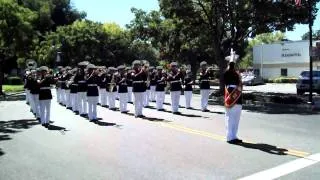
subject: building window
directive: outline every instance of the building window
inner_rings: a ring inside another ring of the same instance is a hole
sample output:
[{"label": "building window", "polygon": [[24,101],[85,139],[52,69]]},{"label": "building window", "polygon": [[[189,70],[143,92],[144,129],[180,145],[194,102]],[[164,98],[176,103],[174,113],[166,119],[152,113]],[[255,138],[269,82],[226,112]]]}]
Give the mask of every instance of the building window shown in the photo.
[{"label": "building window", "polygon": [[287,69],[281,69],[281,76],[288,76],[288,72]]},{"label": "building window", "polygon": [[256,76],[260,76],[260,69],[254,69],[254,73]]}]

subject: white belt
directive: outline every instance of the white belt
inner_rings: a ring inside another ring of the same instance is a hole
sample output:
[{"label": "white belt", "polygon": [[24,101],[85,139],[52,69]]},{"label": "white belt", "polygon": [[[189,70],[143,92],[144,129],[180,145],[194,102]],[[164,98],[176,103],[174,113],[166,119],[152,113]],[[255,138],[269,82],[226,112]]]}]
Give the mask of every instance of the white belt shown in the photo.
[{"label": "white belt", "polygon": [[133,81],[134,85],[136,83],[144,83],[144,81]]},{"label": "white belt", "polygon": [[48,87],[41,87],[40,90],[50,90],[52,88]]},{"label": "white belt", "polygon": [[88,86],[97,86],[97,84],[88,84]]},{"label": "white belt", "polygon": [[227,88],[237,88],[237,85],[227,85]]},{"label": "white belt", "polygon": [[78,81],[78,83],[86,83],[86,81]]},{"label": "white belt", "polygon": [[181,83],[181,81],[172,81],[169,83]]}]

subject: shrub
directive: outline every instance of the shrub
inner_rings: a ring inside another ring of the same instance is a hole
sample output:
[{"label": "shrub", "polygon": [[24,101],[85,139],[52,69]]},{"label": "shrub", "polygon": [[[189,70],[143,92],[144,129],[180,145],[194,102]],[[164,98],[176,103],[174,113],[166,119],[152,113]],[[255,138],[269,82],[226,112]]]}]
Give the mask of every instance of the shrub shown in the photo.
[{"label": "shrub", "polygon": [[4,84],[11,85],[22,85],[23,83],[22,79],[20,77],[16,76],[11,76],[13,77],[9,77],[6,79]]},{"label": "shrub", "polygon": [[269,78],[268,82],[277,83],[297,83],[298,79],[293,77],[278,77],[280,78],[270,79]]}]

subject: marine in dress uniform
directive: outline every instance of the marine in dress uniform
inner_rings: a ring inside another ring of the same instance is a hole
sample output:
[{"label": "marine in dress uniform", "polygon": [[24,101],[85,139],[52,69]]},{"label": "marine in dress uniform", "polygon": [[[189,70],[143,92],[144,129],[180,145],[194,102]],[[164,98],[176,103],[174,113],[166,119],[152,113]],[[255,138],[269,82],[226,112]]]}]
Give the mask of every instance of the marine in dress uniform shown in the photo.
[{"label": "marine in dress uniform", "polygon": [[145,82],[146,84],[147,78],[144,68],[141,68],[141,63],[139,60],[135,60],[133,63],[133,71],[131,74],[133,81],[133,87],[134,101],[135,113],[135,117],[144,117],[143,112],[144,92],[145,94],[146,89]]},{"label": "marine in dress uniform", "polygon": [[166,74],[163,70],[163,67],[161,66],[157,66],[157,73],[155,74],[156,86],[156,90],[155,88],[156,94],[156,109],[159,111],[164,111],[163,107],[164,99],[165,101],[165,96],[166,78],[167,78]]},{"label": "marine in dress uniform", "polygon": [[131,103],[133,102],[133,95],[132,88],[133,90],[132,83],[133,85],[133,80],[131,75],[133,71],[132,70],[130,67],[125,68],[127,69],[127,81],[128,97],[128,102]]},{"label": "marine in dress uniform", "polygon": [[60,78],[61,94],[60,96],[61,104],[65,106],[66,104],[66,88],[67,90],[66,82],[68,79],[67,75],[67,71],[66,68],[63,68],[62,70],[62,74]]},{"label": "marine in dress uniform", "polygon": [[146,79],[145,83],[146,89],[144,93],[144,97],[143,104],[144,107],[149,107],[150,95],[150,69],[149,64],[148,62],[144,60],[144,64],[143,66],[144,72],[145,74],[147,79]]},{"label": "marine in dress uniform", "polygon": [[86,97],[87,91],[87,83],[85,77],[85,72],[84,70],[88,64],[86,62],[82,62],[78,64],[78,71],[74,79],[74,82],[78,84],[78,94],[77,92],[78,100],[78,106],[79,114],[84,117],[87,116],[87,95]]},{"label": "marine in dress uniform", "polygon": [[125,71],[125,66],[121,65],[122,66],[118,66],[119,75],[117,79],[118,90],[119,98],[119,108],[121,113],[126,113],[128,112],[127,108],[128,98],[127,79],[127,73]]},{"label": "marine in dress uniform", "polygon": [[233,144],[241,143],[243,141],[239,139],[238,139],[237,135],[240,118],[242,109],[242,87],[241,78],[235,68],[235,62],[237,58],[237,56],[233,50],[231,50],[231,55],[226,59],[230,60],[229,67],[225,73],[224,72],[225,92],[225,101],[226,113],[225,117],[226,125],[226,130],[227,142]]},{"label": "marine in dress uniform", "polygon": [[98,71],[97,73],[96,68],[93,64],[89,64],[87,67],[88,71],[87,78],[86,77],[87,87],[87,92],[88,110],[88,117],[90,121],[97,121],[97,107],[99,96],[98,86],[99,80]]},{"label": "marine in dress uniform", "polygon": [[50,119],[51,103],[52,97],[50,85],[51,85],[53,79],[47,74],[48,70],[49,69],[45,66],[43,66],[39,68],[41,72],[41,77],[38,81],[38,82],[40,89],[39,94],[40,112],[41,124],[46,127],[50,126],[49,125]]},{"label": "marine in dress uniform", "polygon": [[186,70],[186,74],[184,78],[184,94],[186,102],[186,109],[192,109],[191,104],[192,95],[193,91],[193,85],[194,83],[192,78],[192,74],[191,70]]},{"label": "marine in dress uniform", "polygon": [[99,87],[99,99],[100,99],[99,101],[101,106],[103,107],[107,107],[107,97],[106,84],[105,80],[106,82],[106,75],[107,71],[106,70],[106,66],[105,68],[104,66],[99,69],[99,75],[98,73],[99,81],[98,85]]},{"label": "marine in dress uniform", "polygon": [[156,100],[156,90],[155,92],[157,82],[156,81],[155,77],[156,73],[156,69],[154,67],[150,67],[150,94],[149,98],[150,96],[150,101],[153,102],[157,101]]},{"label": "marine in dress uniform", "polygon": [[69,81],[70,87],[70,98],[72,110],[74,112],[77,114],[79,113],[78,105],[77,101],[78,102],[77,94],[78,92],[78,85],[74,80],[75,77],[77,73],[77,68],[73,68],[75,69],[72,69],[71,74],[72,72],[72,76],[71,76]]},{"label": "marine in dress uniform", "polygon": [[204,112],[208,112],[209,110],[207,109],[209,97],[210,95],[210,76],[209,69],[207,67],[207,62],[203,61],[200,64],[200,75],[199,82],[200,86],[201,102],[201,110]]},{"label": "marine in dress uniform", "polygon": [[56,88],[57,102],[60,104],[62,104],[62,95],[61,82],[61,78],[63,73],[62,71],[63,67],[62,66],[58,66],[58,73],[56,73],[54,79],[55,77],[56,84]]},{"label": "marine in dress uniform", "polygon": [[30,83],[31,77],[31,73],[28,69],[28,71],[26,71],[24,81],[24,87],[26,95],[26,103],[29,104],[30,104],[31,99],[30,90]]},{"label": "marine in dress uniform", "polygon": [[66,77],[65,84],[66,82],[65,93],[65,104],[67,108],[68,109],[72,109],[71,101],[70,92],[71,94],[71,90],[70,83],[69,82],[72,76],[72,73],[71,72],[72,68],[68,66],[67,68],[66,66]]},{"label": "marine in dress uniform", "polygon": [[181,96],[182,84],[183,76],[179,70],[177,66],[178,65],[176,62],[172,62],[170,65],[171,67],[171,71],[168,75],[168,81],[170,84],[171,103],[172,109],[172,113],[175,114],[180,114],[179,110],[180,94]]},{"label": "marine in dress uniform", "polygon": [[115,109],[116,111],[115,100],[116,102],[117,86],[116,81],[117,75],[116,73],[117,69],[113,67],[109,67],[108,69],[108,73],[106,77],[106,82],[107,86],[106,87],[108,103],[109,109],[114,111]]},{"label": "marine in dress uniform", "polygon": [[32,70],[31,73],[32,76],[29,83],[30,87],[31,100],[30,103],[32,111],[38,120],[40,120],[40,110],[39,99],[40,87],[37,81],[38,79],[38,77],[37,70]]}]

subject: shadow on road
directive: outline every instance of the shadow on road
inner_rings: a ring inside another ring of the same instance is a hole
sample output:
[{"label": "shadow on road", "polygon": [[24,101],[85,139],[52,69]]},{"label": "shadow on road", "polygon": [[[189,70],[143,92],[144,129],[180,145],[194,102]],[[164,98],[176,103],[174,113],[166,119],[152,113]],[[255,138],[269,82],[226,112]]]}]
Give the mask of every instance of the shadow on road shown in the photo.
[{"label": "shadow on road", "polygon": [[[22,119],[20,120],[16,120],[4,121],[0,121],[0,133],[16,133],[21,132],[22,129],[28,129],[34,126],[39,124],[37,120],[33,119]],[[0,140],[9,140],[4,138],[3,138],[1,134]],[[8,138],[10,138],[9,136]]]},{"label": "shadow on road", "polygon": [[98,120],[99,121],[95,121],[94,124],[101,126],[106,126],[104,127],[113,126],[119,126],[115,123],[112,123],[100,121]]},{"label": "shadow on road", "polygon": [[70,130],[66,130],[66,128],[54,125],[50,124],[50,127],[49,125],[48,130],[55,131],[68,131]]},{"label": "shadow on road", "polygon": [[[12,139],[9,134],[12,134],[20,132],[23,130],[28,129],[34,126],[39,124],[37,120],[33,119],[22,119],[20,120],[14,120],[4,121],[0,121],[0,133],[4,133],[2,134],[0,134],[0,142],[3,141],[10,140]],[[5,154],[0,147],[0,156],[1,156]]]},{"label": "shadow on road", "polygon": [[305,115],[315,115],[320,114],[320,111],[312,111],[309,109],[303,109],[292,107],[280,107],[274,106],[276,107],[264,106],[243,106],[243,110],[246,110],[250,112],[262,113],[271,114],[288,114]]},{"label": "shadow on road", "polygon": [[262,151],[270,154],[279,155],[288,155],[285,152],[289,151],[287,149],[279,148],[275,146],[267,144],[259,143],[253,143],[243,142],[236,145],[241,146],[242,146],[242,147],[250,149],[254,149]]},{"label": "shadow on road", "polygon": [[0,147],[0,156],[4,155],[5,154]]},{"label": "shadow on road", "polygon": [[[142,119],[154,122],[171,122],[171,121],[160,118],[150,117],[145,116],[147,117],[143,117],[140,119]],[[132,116],[136,116],[132,113],[126,113],[126,115]]]}]

